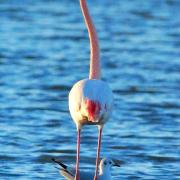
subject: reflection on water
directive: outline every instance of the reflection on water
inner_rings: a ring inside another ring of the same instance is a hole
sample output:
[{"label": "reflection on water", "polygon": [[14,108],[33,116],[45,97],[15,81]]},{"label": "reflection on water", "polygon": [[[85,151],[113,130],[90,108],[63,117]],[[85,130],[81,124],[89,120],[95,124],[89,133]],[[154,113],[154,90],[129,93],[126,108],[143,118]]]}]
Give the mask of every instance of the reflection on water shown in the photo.
[{"label": "reflection on water", "polygon": [[[72,85],[78,80],[88,76],[89,58],[89,43],[86,30],[79,7],[78,1],[69,0],[39,1],[29,0],[25,1],[7,0],[1,1],[0,8],[0,127],[0,165],[1,169],[0,174],[1,179],[62,179],[55,168],[50,159],[55,156],[68,164],[74,164],[76,151],[76,131],[75,126],[69,115],[67,100],[68,93]],[[179,116],[180,105],[179,101],[180,96],[179,91],[180,78],[179,74],[180,64],[179,58],[180,54],[180,25],[179,21],[180,13],[179,9],[180,5],[179,0],[149,1],[108,1],[99,2],[92,0],[89,4],[99,35],[102,55],[103,78],[109,82],[114,92],[115,100],[115,108],[113,116],[104,130],[103,139],[102,156],[109,156],[119,158],[123,163],[123,167],[113,170],[114,179],[151,179],[175,180],[180,178],[179,170],[179,143],[180,137]],[[81,154],[81,169],[94,169],[97,138],[97,127],[86,127],[83,131]]]}]

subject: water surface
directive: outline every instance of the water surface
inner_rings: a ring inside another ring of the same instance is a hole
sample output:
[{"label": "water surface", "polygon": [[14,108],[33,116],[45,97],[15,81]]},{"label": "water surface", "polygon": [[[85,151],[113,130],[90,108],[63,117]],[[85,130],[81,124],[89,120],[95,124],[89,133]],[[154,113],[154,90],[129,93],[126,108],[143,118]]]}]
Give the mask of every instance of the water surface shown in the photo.
[{"label": "water surface", "polygon": [[[68,110],[68,93],[74,83],[78,80],[88,77],[89,59],[89,42],[87,33],[79,7],[78,1],[70,0],[37,0],[16,1],[12,0],[2,0],[0,4],[0,163],[0,179],[7,180],[16,179],[20,180],[55,179],[63,179],[58,173],[51,161],[52,156],[60,159],[67,164],[74,164],[76,153],[76,129]],[[180,179],[180,125],[180,95],[179,91],[180,87],[180,19],[180,2],[172,0],[146,1],[140,0],[128,1],[124,0],[118,1],[105,0],[101,1],[92,0],[88,3],[91,10],[91,14],[97,27],[101,47],[102,71],[103,80],[108,81],[114,93],[115,104],[113,116],[103,130],[103,136],[101,156],[109,156],[114,157],[122,161],[122,167],[113,169],[114,180],[124,179],[159,180],[175,180]],[[97,127],[85,127],[82,133],[81,160],[81,170],[94,169],[97,139]]]}]

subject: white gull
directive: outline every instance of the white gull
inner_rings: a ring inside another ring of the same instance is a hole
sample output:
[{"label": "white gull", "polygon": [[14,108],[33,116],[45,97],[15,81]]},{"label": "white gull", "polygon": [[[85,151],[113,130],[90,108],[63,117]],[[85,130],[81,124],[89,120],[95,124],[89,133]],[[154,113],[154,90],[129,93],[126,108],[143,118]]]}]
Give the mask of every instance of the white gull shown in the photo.
[{"label": "white gull", "polygon": [[[99,168],[98,180],[112,180],[111,173],[111,167],[115,166],[120,167],[120,161],[109,158],[105,157],[107,158],[104,158],[100,161]],[[75,178],[75,172],[76,172],[75,168],[69,167],[58,160],[56,160],[53,158],[52,160],[59,165],[58,169],[59,169],[62,176],[66,178],[64,179],[70,180],[74,180]],[[92,171],[80,171],[80,180],[93,180],[94,178],[94,172]]]}]

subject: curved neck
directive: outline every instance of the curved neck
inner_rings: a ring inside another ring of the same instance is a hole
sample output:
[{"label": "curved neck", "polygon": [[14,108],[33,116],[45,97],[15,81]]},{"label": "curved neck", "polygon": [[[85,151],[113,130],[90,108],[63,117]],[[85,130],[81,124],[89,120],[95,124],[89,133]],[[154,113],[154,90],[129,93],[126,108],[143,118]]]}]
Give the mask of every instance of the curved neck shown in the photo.
[{"label": "curved neck", "polygon": [[81,8],[85,21],[88,31],[90,42],[90,48],[91,52],[90,65],[89,79],[100,79],[100,57],[99,46],[98,39],[95,27],[94,26],[90,16],[88,10],[86,2],[86,0],[80,0],[80,4]]}]

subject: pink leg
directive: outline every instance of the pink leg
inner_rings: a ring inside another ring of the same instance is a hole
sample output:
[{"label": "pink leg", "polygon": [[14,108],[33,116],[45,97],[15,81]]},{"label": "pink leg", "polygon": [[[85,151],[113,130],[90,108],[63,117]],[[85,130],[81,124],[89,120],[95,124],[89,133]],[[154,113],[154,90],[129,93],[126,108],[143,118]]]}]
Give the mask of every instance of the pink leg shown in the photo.
[{"label": "pink leg", "polygon": [[98,142],[97,156],[96,159],[96,167],[94,180],[97,180],[98,173],[98,169],[100,154],[101,143],[102,131],[103,127],[101,126],[99,129]]},{"label": "pink leg", "polygon": [[75,180],[79,180],[80,179],[79,172],[79,167],[80,153],[80,135],[81,131],[78,127],[77,141],[77,150],[76,163],[76,171]]}]

